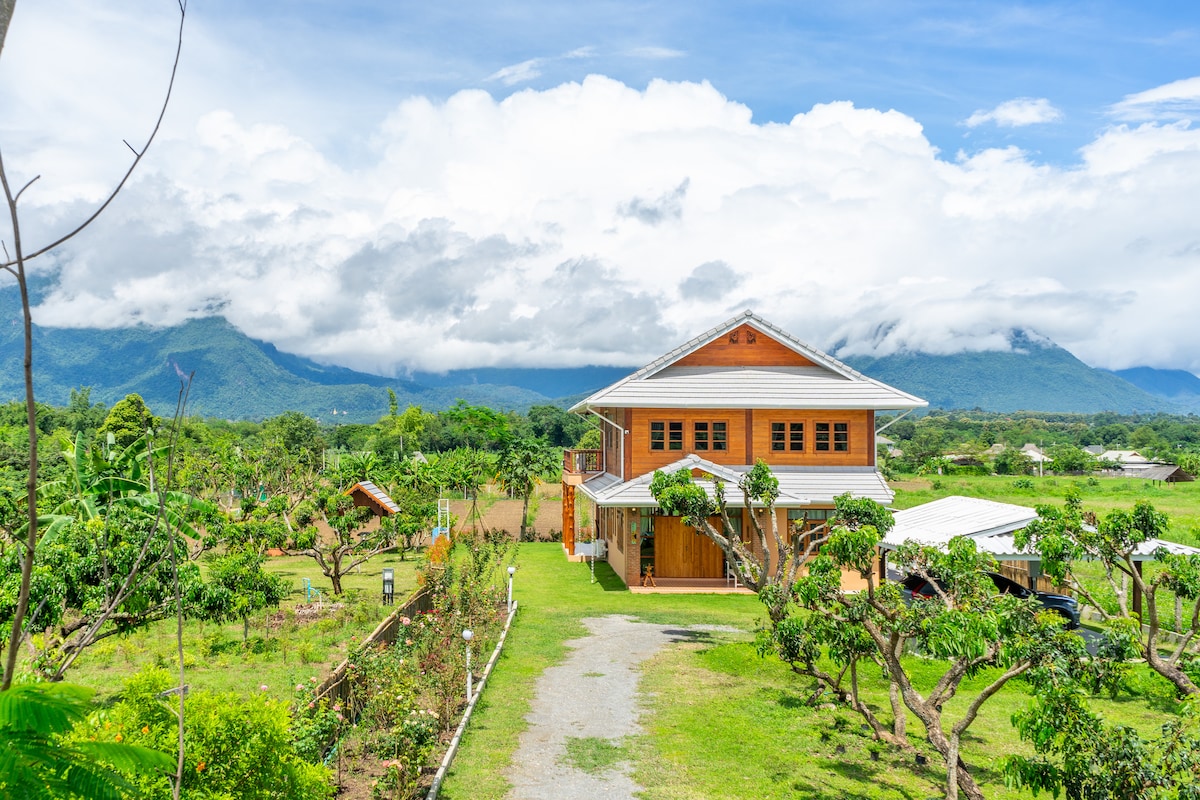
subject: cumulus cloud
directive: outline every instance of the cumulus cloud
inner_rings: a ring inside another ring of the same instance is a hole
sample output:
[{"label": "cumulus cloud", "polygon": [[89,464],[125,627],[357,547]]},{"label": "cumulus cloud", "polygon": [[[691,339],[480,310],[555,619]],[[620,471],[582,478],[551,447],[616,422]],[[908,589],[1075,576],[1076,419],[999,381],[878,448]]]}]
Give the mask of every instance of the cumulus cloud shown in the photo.
[{"label": "cumulus cloud", "polygon": [[[837,101],[802,110],[786,123],[764,123],[708,83],[657,81],[636,88],[597,74],[540,90],[523,89],[500,99],[480,90],[461,91],[443,100],[410,95],[351,142],[306,135],[296,120],[194,99],[172,109],[171,126],[140,172],[98,224],[38,268],[57,277],[36,314],[40,325],[117,327],[135,322],[163,325],[219,312],[250,335],[319,360],[383,373],[488,366],[628,365],[642,363],[749,306],[812,344],[860,353],[1008,348],[1012,330],[1037,331],[1097,366],[1142,364],[1200,369],[1193,342],[1200,338],[1200,244],[1192,210],[1200,187],[1200,132],[1177,120],[1105,128],[1081,148],[1078,164],[1047,166],[1017,148],[987,149],[947,159],[930,143],[918,119]],[[60,158],[79,146],[120,139],[135,112],[103,112],[100,129],[63,124],[61,137],[27,128],[37,93],[0,83],[0,106],[5,106],[6,166],[45,176],[25,197],[26,242],[43,241],[88,210],[98,188],[111,183],[111,158]],[[10,66],[30,63],[16,42],[5,45]],[[542,68],[534,63],[507,73],[511,78]],[[1020,117],[996,109],[989,121]],[[212,98],[200,88],[184,97]]]},{"label": "cumulus cloud", "polygon": [[730,290],[739,288],[744,278],[723,261],[711,261],[697,266],[679,285],[680,296],[686,300],[701,300],[713,297],[725,296]]},{"label": "cumulus cloud", "polygon": [[1060,121],[1063,117],[1062,112],[1051,104],[1047,98],[1018,98],[1001,103],[991,111],[977,110],[962,123],[967,127],[974,128],[989,122],[999,127],[1019,127]]},{"label": "cumulus cloud", "polygon": [[1111,115],[1119,120],[1130,121],[1195,119],[1200,112],[1200,76],[1175,81],[1140,92],[1128,95],[1110,108]]}]

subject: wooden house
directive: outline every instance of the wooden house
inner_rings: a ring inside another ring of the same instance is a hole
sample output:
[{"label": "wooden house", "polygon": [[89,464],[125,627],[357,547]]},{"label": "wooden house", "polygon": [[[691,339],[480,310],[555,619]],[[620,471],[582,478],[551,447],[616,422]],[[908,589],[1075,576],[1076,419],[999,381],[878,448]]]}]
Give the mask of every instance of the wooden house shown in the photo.
[{"label": "wooden house", "polygon": [[636,585],[650,566],[657,581],[692,586],[716,585],[727,580],[723,554],[709,539],[685,526],[680,518],[662,515],[648,489],[655,470],[689,469],[702,485],[723,481],[734,525],[749,533],[750,523],[737,481],[759,459],[768,462],[781,485],[776,511],[779,528],[789,537],[826,522],[836,497],[847,492],[889,505],[894,496],[876,466],[876,411],[906,411],[926,406],[927,402],[867,377],[834,358],[807,345],[748,310],[688,342],[627,377],[589,396],[570,410],[596,416],[601,422],[603,445],[599,450],[570,450],[564,454],[563,491],[564,548],[573,555],[580,539],[602,540],[604,557],[627,585]]}]

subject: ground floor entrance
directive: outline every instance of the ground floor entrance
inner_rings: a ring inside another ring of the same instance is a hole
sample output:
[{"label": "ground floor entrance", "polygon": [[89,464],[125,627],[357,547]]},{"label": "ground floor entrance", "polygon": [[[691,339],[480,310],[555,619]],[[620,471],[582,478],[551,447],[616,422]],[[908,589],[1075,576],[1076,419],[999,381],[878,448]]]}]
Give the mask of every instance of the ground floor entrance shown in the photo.
[{"label": "ground floor entrance", "polygon": [[680,517],[659,516],[654,519],[654,575],[664,578],[723,578],[725,574],[725,562],[723,552],[710,539],[684,523]]}]

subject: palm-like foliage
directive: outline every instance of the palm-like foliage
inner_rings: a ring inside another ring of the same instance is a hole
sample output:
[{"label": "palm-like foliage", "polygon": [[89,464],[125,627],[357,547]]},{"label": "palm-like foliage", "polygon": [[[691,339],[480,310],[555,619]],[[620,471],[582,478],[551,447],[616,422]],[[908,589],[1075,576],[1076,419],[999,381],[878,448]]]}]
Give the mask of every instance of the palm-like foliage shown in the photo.
[{"label": "palm-like foliage", "polygon": [[117,742],[77,741],[67,737],[76,723],[84,719],[90,711],[90,690],[68,684],[18,684],[0,694],[0,798],[31,800],[77,798],[118,800],[129,795],[132,788],[120,773],[147,774],[172,771],[175,766],[171,758],[160,752]]}]

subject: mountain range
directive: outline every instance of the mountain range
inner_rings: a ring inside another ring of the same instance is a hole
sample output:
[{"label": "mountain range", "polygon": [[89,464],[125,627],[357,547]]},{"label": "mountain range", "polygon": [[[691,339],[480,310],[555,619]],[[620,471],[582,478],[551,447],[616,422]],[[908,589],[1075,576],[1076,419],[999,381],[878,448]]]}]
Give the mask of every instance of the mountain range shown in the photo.
[{"label": "mountain range", "polygon": [[[410,403],[432,411],[448,407],[461,398],[469,403],[522,411],[539,403],[567,404],[628,374],[638,367],[583,367],[571,369],[480,368],[391,378],[320,364],[251,338],[220,317],[208,317],[165,328],[142,326],[110,330],[35,327],[35,385],[39,401],[65,406],[71,390],[90,385],[92,400],[111,404],[130,393],[139,393],[157,414],[169,414],[174,409],[183,377],[194,375],[188,399],[188,414],[233,419],[262,419],[291,409],[324,421],[373,422],[388,411],[387,387],[393,389],[402,408]],[[1093,413],[1098,411],[1187,413],[1200,410],[1200,379],[1186,371],[1137,368],[1113,372],[1089,367],[1065,350],[1019,331],[1012,331],[1010,351],[939,355],[903,353],[881,357],[847,357],[843,360],[865,374],[930,401],[930,408]],[[0,403],[23,397],[21,327],[15,286],[0,290],[0,350]]]}]

